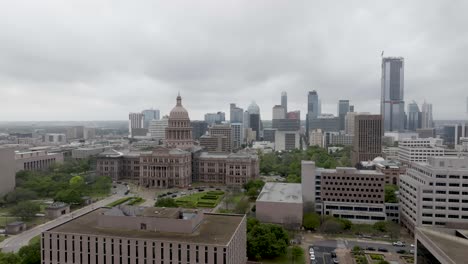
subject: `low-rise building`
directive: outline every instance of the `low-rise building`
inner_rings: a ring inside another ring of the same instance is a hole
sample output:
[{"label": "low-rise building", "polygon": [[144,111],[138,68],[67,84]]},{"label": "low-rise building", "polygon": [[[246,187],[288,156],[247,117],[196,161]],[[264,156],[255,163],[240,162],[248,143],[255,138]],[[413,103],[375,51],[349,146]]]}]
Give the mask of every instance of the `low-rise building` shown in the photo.
[{"label": "low-rise building", "polygon": [[66,134],[54,133],[48,133],[44,135],[43,136],[43,142],[49,144],[66,144],[67,142]]},{"label": "low-rise building", "polygon": [[275,150],[278,151],[290,151],[288,150],[298,149],[300,146],[300,136],[298,131],[278,131],[278,129],[275,133]]},{"label": "low-rise building", "polygon": [[267,182],[264,186],[256,201],[256,217],[259,221],[263,222],[280,224],[294,228],[298,228],[302,226],[303,212],[302,193],[301,184],[295,183],[285,183]]},{"label": "low-rise building", "polygon": [[41,260],[44,264],[67,263],[87,263],[91,264],[110,263],[168,263],[245,264],[247,260],[246,251],[246,217],[242,215],[204,213],[200,210],[192,210],[176,208],[165,208],[121,206],[112,208],[100,208],[45,231],[41,236]]},{"label": "low-rise building", "polygon": [[426,162],[428,157],[437,156],[445,156],[445,149],[442,144],[442,139],[436,138],[409,138],[400,140],[398,146],[398,159],[404,163],[415,162]]},{"label": "low-rise building", "polygon": [[55,219],[63,215],[70,213],[70,207],[68,204],[61,202],[53,202],[55,203],[51,204],[45,208],[46,216],[47,218],[51,219]]},{"label": "low-rise building", "polygon": [[16,171],[25,170],[32,171],[36,171],[48,169],[52,164],[57,163],[63,163],[64,158],[62,153],[50,153],[46,151],[28,151],[26,152],[16,152],[15,155]]},{"label": "low-rise building", "polygon": [[21,233],[26,230],[26,225],[25,223],[20,221],[15,221],[17,222],[8,223],[5,228],[5,233],[11,235],[9,234],[13,235]]},{"label": "low-rise building", "polygon": [[72,158],[77,159],[85,159],[94,156],[96,156],[101,153],[111,148],[110,146],[96,145],[92,146],[90,146],[82,147],[75,149],[72,150]]},{"label": "low-rise building", "polygon": [[466,249],[468,248],[468,230],[464,229],[437,228],[433,227],[417,227],[415,235],[415,258],[414,263],[420,263],[427,264],[425,263],[444,264],[458,264],[467,263]]}]

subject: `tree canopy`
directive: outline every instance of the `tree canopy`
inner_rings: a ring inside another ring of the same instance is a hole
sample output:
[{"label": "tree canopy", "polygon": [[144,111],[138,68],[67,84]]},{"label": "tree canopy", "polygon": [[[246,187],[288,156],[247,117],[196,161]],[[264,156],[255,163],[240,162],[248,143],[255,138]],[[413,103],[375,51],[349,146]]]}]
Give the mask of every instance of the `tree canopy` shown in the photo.
[{"label": "tree canopy", "polygon": [[30,219],[40,212],[40,207],[38,203],[30,201],[22,201],[17,204],[10,209],[10,214],[14,216],[19,217],[24,220]]},{"label": "tree canopy", "polygon": [[155,204],[155,207],[178,207],[178,206],[176,202],[173,198],[159,198]]},{"label": "tree canopy", "polygon": [[289,242],[289,237],[285,229],[278,225],[261,223],[255,219],[248,219],[247,228],[247,254],[249,259],[254,260],[269,259],[284,255],[286,252]]},{"label": "tree canopy", "polygon": [[395,185],[386,185],[385,188],[385,203],[398,203],[398,201],[397,197],[395,193],[398,189],[399,188]]},{"label": "tree canopy", "polygon": [[320,225],[320,215],[319,215],[316,213],[305,213],[303,217],[303,225],[305,229],[312,230],[316,230]]}]

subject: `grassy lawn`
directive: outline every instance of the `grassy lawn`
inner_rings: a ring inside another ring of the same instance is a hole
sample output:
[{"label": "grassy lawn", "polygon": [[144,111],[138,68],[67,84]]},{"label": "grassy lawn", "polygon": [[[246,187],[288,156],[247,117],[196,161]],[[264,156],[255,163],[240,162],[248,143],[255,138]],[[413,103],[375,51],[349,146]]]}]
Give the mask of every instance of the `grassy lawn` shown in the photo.
[{"label": "grassy lawn", "polygon": [[213,208],[217,206],[222,199],[224,195],[224,192],[220,191],[206,191],[204,192],[200,192],[189,195],[179,198],[175,199],[176,202],[179,206],[184,207],[193,208],[191,207],[196,207]]},{"label": "grassy lawn", "polygon": [[274,259],[264,260],[259,261],[263,263],[276,264],[305,264],[306,262],[306,258],[305,253],[300,257],[293,261],[291,254],[291,247],[289,247],[286,255]]},{"label": "grassy lawn", "polygon": [[38,235],[34,237],[29,241],[29,245],[33,244],[37,242],[38,243],[40,243],[41,237],[41,235]]},{"label": "grassy lawn", "polygon": [[108,207],[113,207],[124,203],[128,201],[134,197],[125,197],[123,198],[122,198],[111,203],[106,206]]}]

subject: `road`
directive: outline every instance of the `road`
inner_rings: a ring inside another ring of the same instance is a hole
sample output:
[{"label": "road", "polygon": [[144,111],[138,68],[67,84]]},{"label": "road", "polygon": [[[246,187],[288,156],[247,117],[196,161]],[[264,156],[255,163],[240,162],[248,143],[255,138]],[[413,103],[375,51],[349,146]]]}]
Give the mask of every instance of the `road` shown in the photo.
[{"label": "road", "polygon": [[39,235],[43,232],[49,229],[57,226],[71,220],[76,217],[80,216],[100,207],[105,206],[110,203],[123,197],[124,197],[124,193],[127,189],[127,187],[123,185],[120,185],[113,189],[114,194],[111,196],[79,209],[43,224],[35,227],[17,235],[11,236],[0,243],[0,247],[3,252],[18,252],[21,247],[27,245],[32,238]]}]

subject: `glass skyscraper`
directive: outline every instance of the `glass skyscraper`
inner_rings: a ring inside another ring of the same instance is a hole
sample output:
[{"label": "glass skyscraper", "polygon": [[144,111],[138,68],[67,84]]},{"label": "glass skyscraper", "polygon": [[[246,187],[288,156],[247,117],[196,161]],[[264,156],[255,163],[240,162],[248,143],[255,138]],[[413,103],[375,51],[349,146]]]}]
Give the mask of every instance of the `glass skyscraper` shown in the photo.
[{"label": "glass skyscraper", "polygon": [[404,110],[405,106],[404,99],[404,59],[401,57],[386,57],[382,59],[382,67],[381,90],[381,114],[383,118],[384,126],[384,131],[403,131],[405,122],[405,114]]}]

